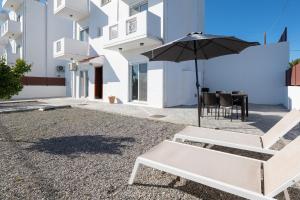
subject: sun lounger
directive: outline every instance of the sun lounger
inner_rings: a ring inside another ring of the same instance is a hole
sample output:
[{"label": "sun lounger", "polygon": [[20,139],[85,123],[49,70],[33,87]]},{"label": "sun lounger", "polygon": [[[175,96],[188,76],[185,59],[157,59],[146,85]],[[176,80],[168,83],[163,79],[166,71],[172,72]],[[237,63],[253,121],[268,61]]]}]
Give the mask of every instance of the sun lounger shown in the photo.
[{"label": "sun lounger", "polygon": [[175,135],[173,141],[189,141],[210,144],[251,151],[273,155],[277,152],[270,149],[278,140],[286,134],[294,127],[300,122],[300,111],[294,110],[287,114],[275,125],[266,133],[262,136],[234,132],[228,131],[203,128],[189,126],[180,132]]},{"label": "sun lounger", "polygon": [[143,165],[159,170],[214,188],[242,197],[255,200],[270,200],[283,191],[287,200],[289,200],[289,195],[286,189],[300,180],[300,161],[298,158],[300,154],[300,136],[267,161],[263,161],[222,152],[181,143],[170,141],[165,141],[137,158],[128,184],[133,184],[135,177],[140,166]]}]

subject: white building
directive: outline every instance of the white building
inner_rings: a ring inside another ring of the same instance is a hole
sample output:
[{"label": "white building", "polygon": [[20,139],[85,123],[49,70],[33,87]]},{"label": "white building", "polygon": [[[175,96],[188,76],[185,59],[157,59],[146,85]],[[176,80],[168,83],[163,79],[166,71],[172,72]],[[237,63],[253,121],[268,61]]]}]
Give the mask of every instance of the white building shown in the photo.
[{"label": "white building", "polygon": [[[78,98],[99,99],[107,102],[109,96],[115,96],[119,103],[148,105],[154,107],[168,107],[180,105],[190,105],[196,103],[195,75],[193,62],[174,63],[170,62],[151,62],[145,57],[141,53],[185,35],[190,32],[204,31],[204,15],[205,11],[204,0],[92,0],[54,0],[54,14],[73,21],[73,37],[64,37],[54,42],[54,57],[61,60],[69,60],[71,71],[70,88],[72,96]],[[249,94],[249,102],[260,104],[282,104],[286,103],[285,71],[288,65],[289,57],[289,43],[279,43],[265,46],[252,47],[244,51],[239,55],[226,56],[206,61],[199,61],[200,69],[201,86],[208,87],[212,90],[242,90]]]},{"label": "white building", "polygon": [[1,26],[0,44],[2,47],[2,55],[6,60],[9,65],[13,65],[17,59],[24,59],[27,63],[32,64],[32,70],[24,77],[24,89],[16,96],[13,98],[30,98],[45,97],[66,96],[65,75],[63,67],[67,65],[66,61],[57,60],[53,58],[52,53],[53,52],[52,45],[53,41],[64,36],[72,36],[72,23],[68,20],[57,17],[53,14],[53,1],[45,2],[46,1],[28,0],[2,0],[2,7],[5,11],[0,14]]},{"label": "white building", "polygon": [[77,98],[100,99],[107,102],[109,96],[115,96],[119,103],[127,103],[148,105],[154,107],[164,107],[196,103],[194,68],[193,62],[187,62],[179,64],[167,62],[149,62],[147,58],[139,54],[150,49],[194,31],[203,31],[204,23],[204,0],[111,0],[54,0],[54,14],[74,21],[73,31],[73,37],[64,37],[54,42],[54,57],[61,60],[68,60],[71,64],[72,71],[71,86],[72,96]]}]

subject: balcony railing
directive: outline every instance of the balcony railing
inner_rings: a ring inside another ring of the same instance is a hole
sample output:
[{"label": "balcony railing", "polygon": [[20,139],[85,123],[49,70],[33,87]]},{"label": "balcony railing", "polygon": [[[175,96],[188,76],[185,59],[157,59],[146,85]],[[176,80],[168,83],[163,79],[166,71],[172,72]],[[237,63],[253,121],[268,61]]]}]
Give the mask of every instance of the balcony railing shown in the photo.
[{"label": "balcony railing", "polygon": [[20,36],[22,32],[21,31],[21,23],[17,21],[9,20],[8,20],[2,24],[1,27],[1,38],[11,39],[15,39],[19,37]]},{"label": "balcony railing", "polygon": [[78,21],[85,18],[89,15],[89,1],[87,0],[54,0],[54,14],[58,16],[59,16],[73,20]]},{"label": "balcony railing", "polygon": [[23,4],[24,0],[3,0],[2,3],[2,8],[9,10],[16,10]]},{"label": "balcony railing", "polygon": [[121,20],[116,24],[109,25],[103,28],[104,42],[104,48],[118,50],[116,49],[128,50],[138,48],[142,46],[153,46],[162,44],[161,35],[161,21],[159,17],[147,11],[144,11],[133,16],[126,18],[128,19]]},{"label": "balcony railing", "polygon": [[71,60],[80,61],[85,59],[89,57],[89,46],[88,42],[85,42],[68,38],[63,38],[54,42],[54,48],[53,46],[54,52],[53,51],[54,58],[66,60]]}]

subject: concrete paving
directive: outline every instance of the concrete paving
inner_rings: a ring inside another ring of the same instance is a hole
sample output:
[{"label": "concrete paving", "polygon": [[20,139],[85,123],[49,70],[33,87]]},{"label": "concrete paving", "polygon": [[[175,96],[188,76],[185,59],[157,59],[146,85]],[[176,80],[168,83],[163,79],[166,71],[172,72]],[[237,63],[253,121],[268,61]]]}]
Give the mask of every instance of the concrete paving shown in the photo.
[{"label": "concrete paving", "polygon": [[[186,107],[164,108],[163,109],[150,107],[139,105],[117,104],[111,104],[98,101],[94,101],[69,98],[56,98],[54,99],[43,99],[38,101],[52,105],[70,105],[74,107],[93,110],[97,110],[105,112],[114,113],[136,117],[168,122],[187,125],[197,125],[197,107]],[[266,132],[288,112],[283,106],[263,105],[259,105],[249,104],[249,116],[245,122],[243,122],[239,119],[234,119],[231,123],[230,119],[221,117],[219,120],[214,119],[214,116],[206,116],[201,118],[202,124],[203,127],[226,130],[261,135]],[[299,135],[299,127],[290,132],[287,138],[292,139],[298,135]]]}]

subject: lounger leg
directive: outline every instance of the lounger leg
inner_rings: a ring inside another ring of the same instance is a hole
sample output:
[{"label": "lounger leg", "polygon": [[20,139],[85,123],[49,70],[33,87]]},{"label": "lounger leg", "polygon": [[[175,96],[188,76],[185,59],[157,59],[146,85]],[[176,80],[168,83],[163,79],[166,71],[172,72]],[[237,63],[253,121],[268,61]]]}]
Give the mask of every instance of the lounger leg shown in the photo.
[{"label": "lounger leg", "polygon": [[284,191],[284,196],[286,200],[290,200],[290,197],[287,189],[285,190]]},{"label": "lounger leg", "polygon": [[140,166],[140,162],[137,160],[136,160],[133,170],[128,183],[130,185],[132,185],[136,176],[137,173]]}]

